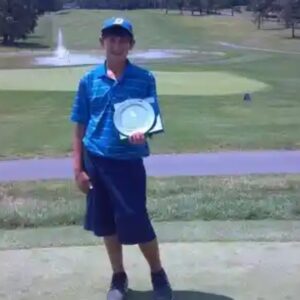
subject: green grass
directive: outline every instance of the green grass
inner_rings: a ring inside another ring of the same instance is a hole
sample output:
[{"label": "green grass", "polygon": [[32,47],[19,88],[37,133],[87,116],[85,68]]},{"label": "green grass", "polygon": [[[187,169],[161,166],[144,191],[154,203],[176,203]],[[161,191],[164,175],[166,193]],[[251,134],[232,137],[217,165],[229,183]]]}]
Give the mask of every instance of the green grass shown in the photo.
[{"label": "green grass", "polygon": [[240,15],[234,18],[226,16],[211,16],[207,17],[189,16],[181,16],[177,13],[173,13],[167,16],[159,10],[117,11],[103,10],[105,11],[93,10],[75,10],[64,14],[56,13],[40,18],[36,34],[29,38],[28,42],[39,42],[44,45],[48,45],[53,48],[55,47],[57,30],[62,27],[65,38],[65,43],[69,49],[83,50],[98,49],[98,37],[101,24],[104,19],[113,15],[122,15],[131,19],[135,25],[135,30],[137,43],[136,47],[140,49],[157,48],[195,48],[210,49],[212,46],[212,41],[228,41],[256,47],[273,48],[289,51],[299,51],[299,40],[290,40],[291,30],[284,30],[284,25],[280,26],[279,30],[270,30],[268,29],[278,28],[277,24],[271,23],[265,24],[263,30],[257,31],[248,14]]},{"label": "green grass", "polygon": [[[148,189],[148,206],[150,214],[153,220],[158,221],[190,220],[230,220],[269,219],[300,220],[300,204],[299,200],[300,184],[300,177],[293,175],[288,176],[256,176],[234,177],[193,177],[160,179],[150,178]],[[33,182],[3,184],[0,187],[0,224],[2,228],[48,226],[82,224],[85,206],[84,196],[78,191],[73,182],[67,181]]]},{"label": "green grass", "polygon": [[[161,243],[179,242],[184,243],[207,242],[247,242],[251,241],[258,242],[300,242],[300,221],[296,220],[250,220],[216,221],[208,221],[196,220],[194,221],[182,221],[152,222],[155,231]],[[68,226],[39,227],[7,229],[0,229],[0,250],[39,248],[97,245],[102,244],[103,240],[83,229],[81,225],[66,225]]]},{"label": "green grass", "polygon": [[65,153],[70,150],[71,129],[71,125],[68,121],[68,108],[71,103],[71,93],[61,93],[9,92],[0,92],[1,104],[0,118],[1,154],[1,158],[8,157],[42,155],[55,155]]},{"label": "green grass", "polygon": [[[159,95],[184,95],[188,96],[193,95],[197,96],[204,95],[210,96],[213,95],[222,95],[239,94],[245,91],[252,92],[267,88],[267,85],[254,79],[250,79],[226,72],[220,72],[205,71],[201,72],[154,72],[157,82],[157,87]],[[76,91],[79,79],[88,70],[92,67],[82,67],[80,68],[41,69],[26,70],[0,70],[0,81],[3,85],[0,89],[16,91],[16,90],[29,91]]]},{"label": "green grass", "polygon": [[[278,26],[274,23],[266,24],[263,29],[258,31],[247,14],[239,15],[233,18],[228,16],[210,16],[206,17],[192,16],[181,16],[175,12],[166,16],[163,11],[157,10],[114,11],[106,10],[102,11],[96,10],[72,10],[62,14],[60,12],[45,15],[39,19],[39,25],[36,29],[34,34],[29,37],[26,42],[28,44],[27,48],[40,51],[45,47],[55,48],[58,29],[62,28],[66,45],[69,49],[78,50],[84,50],[99,49],[98,37],[101,25],[104,19],[113,15],[122,15],[131,19],[135,26],[136,44],[136,48],[141,49],[156,48],[203,49],[210,50],[216,47],[215,43],[222,41],[232,42],[248,46],[275,49],[279,49],[285,51],[299,51],[299,39],[290,40],[291,30],[284,30],[284,25]],[[0,52],[6,52],[10,50],[4,47],[0,47]],[[21,46],[26,49],[26,44]],[[268,30],[270,29],[280,29],[278,30]]]},{"label": "green grass", "polygon": [[[166,130],[165,134],[154,139],[151,144],[154,153],[190,152],[228,150],[237,149],[245,150],[252,149],[298,149],[300,145],[299,132],[300,125],[299,86],[297,61],[292,57],[285,57],[284,62],[280,54],[256,63],[239,63],[230,65],[206,66],[203,70],[231,71],[244,77],[255,78],[259,81],[265,81],[269,88],[263,91],[253,93],[253,102],[248,104],[243,103],[241,94],[217,96],[194,96],[178,95],[160,95],[160,101],[165,122]],[[71,134],[72,126],[69,121],[69,115],[74,92],[0,91],[0,99],[1,105],[0,116],[1,158],[27,156],[35,156],[64,155],[70,152],[71,146]],[[160,70],[181,71],[194,70],[199,68],[188,66],[155,66]]]},{"label": "green grass", "polygon": [[[273,99],[269,99],[268,93],[255,95],[252,104],[244,104],[240,95],[221,96],[217,97],[199,96],[162,96],[160,101],[166,128],[166,134],[155,137],[150,143],[153,153],[192,152],[205,151],[213,151],[233,149],[292,149],[300,147],[299,130],[300,123],[299,116],[299,108],[294,98],[287,100],[282,98],[279,90],[277,95]],[[69,116],[72,99],[74,94],[70,92],[5,92],[0,92],[1,101],[0,122],[1,150],[1,158],[44,156],[61,156],[69,153],[71,149],[71,137],[72,125],[69,121]]]},{"label": "green grass", "polygon": [[[288,149],[299,149],[300,108],[299,101],[300,88],[299,81],[300,55],[280,54],[252,51],[227,49],[216,44],[220,40],[252,46],[269,47],[291,51],[300,46],[300,40],[290,41],[283,39],[284,31],[269,30],[257,31],[249,19],[241,17],[183,17],[173,14],[165,16],[158,11],[136,11],[127,13],[137,25],[138,48],[189,48],[201,51],[192,60],[184,59],[147,63],[142,64],[157,75],[158,90],[167,133],[154,139],[151,143],[154,153],[192,152],[225,150]],[[0,70],[0,139],[1,143],[0,158],[67,155],[70,151],[72,126],[69,121],[69,115],[78,79],[82,76],[88,67],[71,68],[27,69]],[[29,42],[43,38],[49,41],[59,27],[63,28],[67,45],[70,49],[82,49],[93,50],[96,46],[94,38],[102,20],[113,12],[107,11],[72,11],[65,15],[56,14],[42,18],[35,36]],[[206,51],[226,51],[226,55],[213,60],[200,53]],[[242,102],[244,92],[252,91],[253,102],[248,104]],[[5,60],[0,57],[0,67]]]}]

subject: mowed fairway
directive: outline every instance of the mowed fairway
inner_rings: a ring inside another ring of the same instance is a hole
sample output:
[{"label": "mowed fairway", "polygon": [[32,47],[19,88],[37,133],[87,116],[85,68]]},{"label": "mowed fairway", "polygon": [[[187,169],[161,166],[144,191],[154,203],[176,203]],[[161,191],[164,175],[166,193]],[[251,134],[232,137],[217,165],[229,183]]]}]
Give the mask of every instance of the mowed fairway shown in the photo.
[{"label": "mowed fairway", "polygon": [[[200,72],[171,72],[161,71],[154,73],[156,77],[158,90],[159,95],[192,95],[196,96],[205,95],[224,95],[242,93],[246,91],[252,92],[266,89],[267,85],[254,79],[250,79],[227,72],[206,71]],[[89,68],[72,68],[17,70],[4,70],[0,71],[0,81],[2,84],[0,89],[4,90],[23,91],[75,91],[79,80]]]},{"label": "mowed fairway", "polygon": [[[231,42],[258,47],[267,47],[284,51],[295,51],[300,45],[300,40],[290,41],[281,37],[286,31],[257,31],[247,17],[196,17],[173,15],[165,16],[159,11],[137,11],[128,13],[136,25],[137,49],[191,49],[199,52],[192,60],[183,59],[144,62],[142,66],[150,69],[156,75],[158,92],[165,122],[166,131],[164,135],[158,136],[151,141],[153,153],[195,152],[224,150],[291,149],[300,148],[299,127],[300,129],[299,81],[300,55],[296,55],[232,49],[220,46],[219,41]],[[1,145],[0,158],[65,155],[70,153],[72,125],[69,121],[69,116],[78,81],[91,66],[84,67],[13,69],[0,69],[0,137]],[[64,15],[53,15],[54,29],[62,27],[67,47],[71,50],[94,51],[98,46],[96,36],[98,26],[103,18],[113,12],[91,11],[69,11]],[[35,35],[29,41],[37,40],[42,43],[41,37],[49,38],[49,17],[41,19]],[[221,52],[226,54],[217,59],[209,60],[206,53]],[[251,92],[252,103],[244,103],[243,98],[245,92]]]}]

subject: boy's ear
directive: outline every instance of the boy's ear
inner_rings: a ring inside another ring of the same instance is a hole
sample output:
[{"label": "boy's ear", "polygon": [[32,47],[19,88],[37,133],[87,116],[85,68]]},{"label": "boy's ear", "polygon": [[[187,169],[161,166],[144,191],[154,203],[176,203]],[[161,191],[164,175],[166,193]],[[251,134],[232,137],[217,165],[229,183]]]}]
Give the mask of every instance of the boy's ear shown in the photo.
[{"label": "boy's ear", "polygon": [[99,42],[101,45],[102,47],[104,44],[104,42],[103,37],[100,36],[99,38]]},{"label": "boy's ear", "polygon": [[135,47],[136,41],[133,39],[132,39],[131,44],[130,50],[133,49],[134,45]]}]

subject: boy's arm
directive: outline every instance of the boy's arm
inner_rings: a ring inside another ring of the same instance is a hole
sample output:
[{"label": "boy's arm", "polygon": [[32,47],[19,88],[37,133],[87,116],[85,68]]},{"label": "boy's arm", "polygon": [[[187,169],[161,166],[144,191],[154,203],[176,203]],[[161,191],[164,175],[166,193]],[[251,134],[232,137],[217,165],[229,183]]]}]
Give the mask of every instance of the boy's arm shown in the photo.
[{"label": "boy's arm", "polygon": [[84,169],[82,157],[83,157],[83,149],[82,140],[84,136],[85,132],[85,125],[84,125],[77,123],[74,128],[73,139],[73,169],[75,177],[77,177],[79,173],[81,173]]},{"label": "boy's arm", "polygon": [[92,188],[93,188],[89,177],[85,170],[82,157],[83,157],[83,145],[82,140],[85,133],[85,125],[80,124],[76,124],[74,129],[73,144],[73,163],[74,175],[76,183],[78,187],[83,193],[88,194],[88,191]]},{"label": "boy's arm", "polygon": [[73,135],[73,168],[75,176],[84,170],[82,159],[83,153],[83,145],[82,141],[85,134],[86,128],[90,117],[88,96],[86,84],[84,80],[85,79],[81,79],[79,85],[74,101],[70,118],[75,124]]}]

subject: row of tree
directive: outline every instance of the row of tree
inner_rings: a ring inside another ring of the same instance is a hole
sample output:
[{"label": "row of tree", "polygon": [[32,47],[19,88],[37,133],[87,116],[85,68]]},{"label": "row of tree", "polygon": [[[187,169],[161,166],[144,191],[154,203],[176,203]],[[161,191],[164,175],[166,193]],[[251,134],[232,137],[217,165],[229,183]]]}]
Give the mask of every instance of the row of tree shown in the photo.
[{"label": "row of tree", "polygon": [[250,0],[178,0],[174,2],[174,0],[167,0],[166,11],[166,13],[168,13],[168,9],[174,7],[174,4],[176,3],[182,14],[184,10],[189,10],[192,14],[196,11],[200,13],[200,14],[204,13],[209,14],[215,13],[220,9],[230,8],[247,5],[249,1]]},{"label": "row of tree", "polygon": [[254,17],[255,17],[254,21],[257,25],[257,28],[260,29],[264,21],[272,19],[278,22],[283,22],[286,28],[292,28],[292,37],[295,38],[295,33],[296,25],[300,23],[300,0],[252,0],[250,4],[250,8],[254,11]]},{"label": "row of tree", "polygon": [[231,6],[234,2],[245,1],[243,0],[162,0],[74,0],[76,1],[68,0],[0,0],[0,37],[2,37],[3,44],[12,44],[19,39],[25,39],[28,34],[32,33],[37,24],[37,20],[40,15],[48,11],[57,11],[63,8],[64,5],[71,2],[72,3],[80,8],[84,8],[103,9],[107,8],[114,9],[127,9],[150,8],[166,8],[166,13],[169,8],[177,8],[190,7],[193,9],[206,10],[206,12],[210,12],[214,10],[217,4],[222,2],[222,6]]},{"label": "row of tree", "polygon": [[238,6],[247,5],[249,9],[254,11],[255,20],[259,29],[264,19],[275,14],[281,19],[283,19],[287,28],[292,28],[292,36],[295,37],[295,25],[300,23],[300,0],[0,0],[0,35],[4,44],[13,44],[16,39],[25,39],[28,34],[32,33],[37,24],[37,20],[39,16],[47,11],[56,11],[62,9],[64,5],[69,3],[80,8],[92,8],[103,9],[107,8],[114,9],[160,8],[165,9],[167,14],[169,9],[179,9],[182,14],[184,10],[190,10],[193,15],[196,10],[201,14],[205,13],[209,14],[214,13],[219,9],[228,8],[233,8]]},{"label": "row of tree", "polygon": [[163,2],[164,1],[156,0],[121,0],[123,1],[117,0],[77,0],[76,3],[77,4],[79,8],[90,9],[130,9],[151,8],[156,8],[161,6]]},{"label": "row of tree", "polygon": [[158,8],[177,9],[194,7],[198,9],[200,8],[204,10],[208,8],[213,9],[219,7],[230,7],[233,5],[246,5],[250,0],[121,0],[77,0],[76,2],[79,8],[94,9],[104,9],[108,8],[115,9],[128,9],[151,8]]}]

